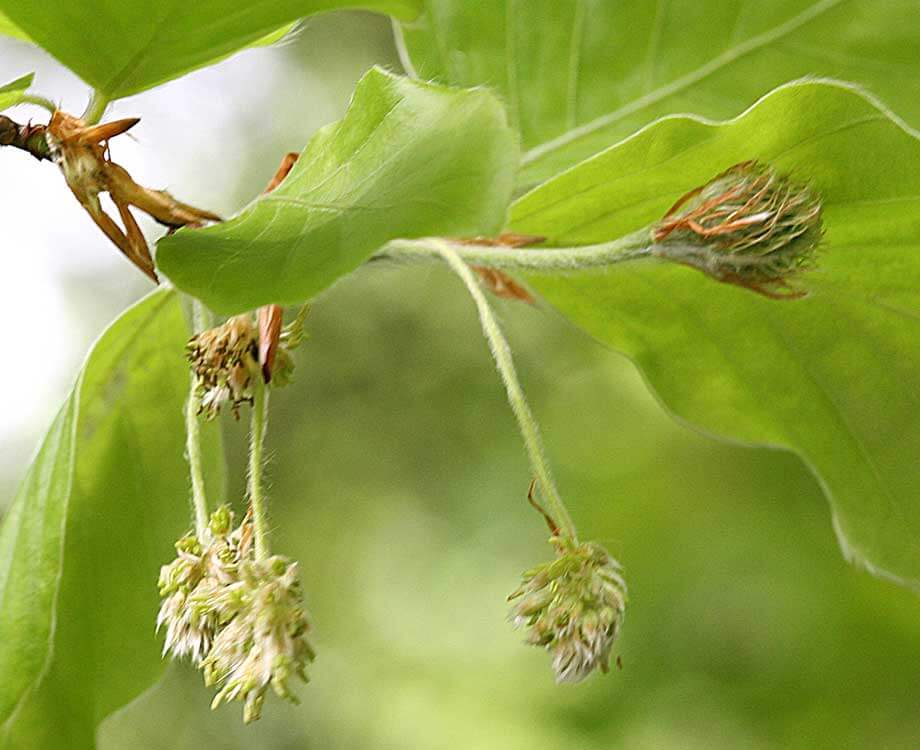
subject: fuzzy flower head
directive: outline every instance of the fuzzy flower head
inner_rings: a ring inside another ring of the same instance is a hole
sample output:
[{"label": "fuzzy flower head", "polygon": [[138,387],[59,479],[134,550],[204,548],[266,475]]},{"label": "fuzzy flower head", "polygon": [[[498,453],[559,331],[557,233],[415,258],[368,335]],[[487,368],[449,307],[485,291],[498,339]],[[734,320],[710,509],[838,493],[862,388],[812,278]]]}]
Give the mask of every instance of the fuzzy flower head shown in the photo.
[{"label": "fuzzy flower head", "polygon": [[316,656],[307,638],[309,624],[303,606],[296,564],[281,556],[274,556],[264,560],[247,560],[241,565],[239,581],[224,588],[214,597],[213,605],[222,624],[203,666],[207,685],[221,685],[212,705],[212,709],[227,701],[238,700],[244,702],[243,719],[247,723],[259,719],[265,695],[270,685],[278,696],[295,703],[297,699],[290,689],[290,680],[295,677],[307,682],[306,667]]},{"label": "fuzzy flower head", "polygon": [[162,601],[157,620],[157,629],[166,628],[163,654],[169,653],[175,658],[190,657],[194,664],[200,664],[208,653],[219,628],[219,614],[209,602],[206,593],[215,591],[237,580],[240,560],[247,553],[251,534],[250,525],[245,521],[238,529],[232,530],[232,513],[224,506],[215,511],[203,540],[191,534],[185,536],[176,543],[177,557],[170,563],[161,567],[158,585]]},{"label": "fuzzy flower head", "polygon": [[177,542],[177,558],[161,569],[159,585],[163,600],[157,624],[159,628],[165,626],[167,633],[164,650],[177,658],[188,656],[202,669],[207,686],[216,685],[219,690],[211,706],[215,708],[225,701],[238,700],[244,702],[243,721],[250,722],[259,718],[265,695],[270,686],[278,696],[297,703],[289,682],[296,677],[306,681],[306,665],[316,657],[307,637],[309,624],[304,610],[296,563],[278,555],[260,560],[255,559],[252,541],[252,524],[248,515],[237,528],[233,526],[233,515],[225,505],[214,513],[202,539],[189,534]]},{"label": "fuzzy flower head", "polygon": [[778,173],[768,166],[753,160],[733,166],[704,185],[685,194],[652,229],[655,254],[699,269],[718,280],[744,286],[769,297],[784,298],[802,296],[802,292],[790,289],[788,281],[795,273],[814,267],[816,251],[822,237],[821,199],[810,187]]},{"label": "fuzzy flower head", "polygon": [[187,355],[196,378],[196,393],[200,401],[199,413],[211,419],[218,415],[222,406],[229,402],[234,417],[239,418],[240,405],[253,402],[252,377],[261,377],[265,383],[278,388],[289,383],[293,374],[294,364],[291,352],[305,340],[304,321],[309,308],[305,304],[291,323],[283,325],[283,309],[277,305],[268,305],[259,309],[256,322],[249,314],[234,316],[221,325],[201,332],[190,339],[187,346]]},{"label": "fuzzy flower head", "polygon": [[579,682],[597,668],[606,673],[609,669],[612,648],[623,620],[627,598],[627,590],[620,565],[597,543],[580,543],[561,535],[554,535],[550,540],[556,548],[556,558],[524,573],[522,585],[508,597],[513,603],[510,618],[514,626],[528,628],[526,643],[543,647],[552,654],[552,665],[558,682]]},{"label": "fuzzy flower head", "polygon": [[189,597],[205,577],[207,567],[201,544],[196,537],[189,535],[176,542],[177,557],[170,564],[162,566],[158,583],[160,595],[163,599],[157,618],[157,631],[166,626],[166,633],[163,654],[170,653],[176,658],[190,657],[195,663],[199,662],[208,651],[215,633],[216,622],[206,616],[202,617],[190,607]]},{"label": "fuzzy flower head", "polygon": [[230,403],[233,414],[238,418],[240,405],[252,402],[251,384],[253,373],[257,372],[258,344],[257,330],[250,315],[245,314],[230,318],[220,326],[199,333],[190,340],[187,347],[188,357],[197,379],[197,389],[200,400],[200,410],[209,418],[216,416],[223,404]]}]

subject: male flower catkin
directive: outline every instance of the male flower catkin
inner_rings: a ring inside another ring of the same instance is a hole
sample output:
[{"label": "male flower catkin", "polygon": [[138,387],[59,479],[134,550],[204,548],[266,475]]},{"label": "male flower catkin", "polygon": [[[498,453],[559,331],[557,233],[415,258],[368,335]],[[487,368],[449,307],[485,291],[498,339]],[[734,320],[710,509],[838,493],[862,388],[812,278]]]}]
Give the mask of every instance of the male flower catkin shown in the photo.
[{"label": "male flower catkin", "polygon": [[157,621],[157,631],[166,625],[166,634],[163,653],[171,653],[174,658],[190,657],[198,666],[208,653],[220,625],[218,613],[210,601],[211,592],[218,591],[237,580],[239,562],[249,551],[252,526],[246,521],[232,531],[232,514],[225,505],[213,513],[203,540],[189,533],[176,543],[177,558],[161,568],[158,586],[162,602]]},{"label": "male flower catkin", "polygon": [[259,309],[257,326],[250,314],[235,316],[218,326],[201,332],[191,338],[187,345],[187,356],[196,377],[196,392],[200,402],[200,413],[209,419],[215,418],[225,403],[230,403],[233,415],[238,419],[240,406],[253,401],[252,377],[259,372],[265,382],[279,388],[289,383],[295,365],[290,352],[304,341],[304,321],[309,308],[305,304],[290,325],[282,326],[282,308],[273,304]]},{"label": "male flower catkin", "polygon": [[221,325],[201,332],[190,339],[187,347],[188,357],[197,379],[197,393],[200,400],[200,412],[210,419],[218,414],[222,405],[229,402],[234,415],[238,418],[240,405],[252,402],[251,379],[256,368],[258,353],[258,336],[251,315],[243,314],[231,318]]},{"label": "male flower catkin", "polygon": [[233,699],[244,701],[244,722],[258,720],[269,685],[282,698],[297,703],[288,683],[295,676],[307,682],[306,665],[316,657],[307,637],[309,623],[303,605],[296,564],[278,555],[257,561],[253,552],[251,520],[247,517],[234,529],[232,514],[225,505],[213,513],[204,541],[188,534],[176,543],[178,557],[160,570],[160,593],[163,599],[157,623],[158,629],[165,625],[167,633],[164,649],[176,658],[187,656],[203,671],[206,685],[219,687],[212,708]]},{"label": "male flower catkin", "polygon": [[797,272],[814,267],[816,251],[822,237],[821,202],[819,196],[808,186],[778,173],[770,167],[755,161],[748,161],[733,166],[704,185],[685,194],[652,229],[653,254],[695,267],[718,280],[739,285],[773,298],[801,297],[803,292],[791,289],[788,282]]},{"label": "male flower catkin", "polygon": [[580,682],[598,667],[604,672],[609,671],[611,651],[624,617],[627,600],[627,589],[620,565],[597,543],[580,543],[566,536],[555,534],[549,539],[556,548],[556,558],[524,573],[522,585],[508,597],[513,603],[510,618],[515,627],[528,627],[527,643],[543,647],[552,654],[552,665],[558,682]]},{"label": "male flower catkin", "polygon": [[212,601],[223,625],[214,640],[210,651],[202,665],[207,685],[219,685],[220,689],[213,701],[212,708],[217,708],[223,701],[239,700],[244,702],[244,722],[249,723],[260,718],[264,697],[270,685],[278,696],[294,703],[299,702],[288,686],[293,676],[307,682],[306,665],[314,660],[316,654],[307,639],[309,624],[303,607],[300,587],[297,575],[297,563],[276,555],[263,560],[246,560],[240,567],[239,580],[214,594]]}]

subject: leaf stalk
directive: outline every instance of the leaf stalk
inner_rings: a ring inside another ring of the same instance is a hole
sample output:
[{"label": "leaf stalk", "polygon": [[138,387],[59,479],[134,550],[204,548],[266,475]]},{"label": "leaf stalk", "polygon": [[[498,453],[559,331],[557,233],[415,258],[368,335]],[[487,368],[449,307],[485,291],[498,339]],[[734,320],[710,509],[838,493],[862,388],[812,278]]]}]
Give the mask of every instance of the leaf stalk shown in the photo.
[{"label": "leaf stalk", "polygon": [[81,118],[86,125],[95,125],[100,122],[111,100],[108,96],[103,94],[97,90],[95,90],[85,112]]}]

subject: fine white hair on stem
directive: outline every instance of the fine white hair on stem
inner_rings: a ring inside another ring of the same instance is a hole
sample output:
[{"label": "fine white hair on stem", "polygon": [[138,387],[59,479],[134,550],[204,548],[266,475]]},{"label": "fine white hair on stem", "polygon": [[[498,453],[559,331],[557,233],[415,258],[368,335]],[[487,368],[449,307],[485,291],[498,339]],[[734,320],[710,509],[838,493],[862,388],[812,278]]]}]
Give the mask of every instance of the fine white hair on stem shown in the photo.
[{"label": "fine white hair on stem", "polygon": [[537,424],[518,379],[509,345],[488,302],[473,273],[452,245],[439,239],[427,240],[428,245],[439,254],[465,285],[477,307],[482,329],[505,387],[510,405],[517,420],[540,492],[549,509],[554,521],[567,536],[576,539],[575,526],[554,483],[544,452]]}]

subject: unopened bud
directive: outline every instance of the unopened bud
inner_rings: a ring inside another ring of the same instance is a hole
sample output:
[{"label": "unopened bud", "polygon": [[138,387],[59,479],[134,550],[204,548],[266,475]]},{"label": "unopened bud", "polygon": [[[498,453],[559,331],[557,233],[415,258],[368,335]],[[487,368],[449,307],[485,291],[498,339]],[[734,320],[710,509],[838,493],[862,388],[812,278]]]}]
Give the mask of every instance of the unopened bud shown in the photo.
[{"label": "unopened bud", "polygon": [[652,229],[653,251],[657,256],[695,267],[718,280],[743,286],[770,297],[783,298],[802,296],[802,292],[790,289],[788,282],[793,275],[814,266],[817,249],[822,237],[821,199],[809,186],[778,173],[768,166],[754,161],[748,161],[733,166],[704,185],[685,194]]}]

